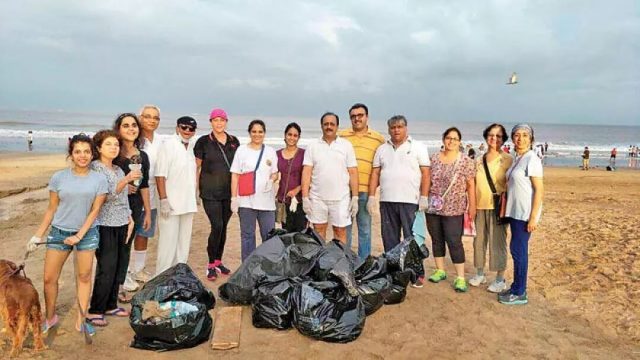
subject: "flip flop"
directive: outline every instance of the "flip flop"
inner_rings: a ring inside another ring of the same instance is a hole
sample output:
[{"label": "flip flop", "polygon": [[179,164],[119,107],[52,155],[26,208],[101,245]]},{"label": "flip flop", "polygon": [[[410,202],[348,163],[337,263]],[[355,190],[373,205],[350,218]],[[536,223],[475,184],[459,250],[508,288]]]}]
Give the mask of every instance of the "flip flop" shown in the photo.
[{"label": "flip flop", "polygon": [[120,292],[118,296],[118,301],[122,303],[130,303],[132,300],[133,296],[131,296],[126,292],[122,291],[124,292]]},{"label": "flip flop", "polygon": [[121,307],[108,311],[106,311],[105,314],[107,316],[126,317],[130,317],[128,316],[130,315],[128,311]]},{"label": "flip flop", "polygon": [[59,321],[58,315],[56,314],[55,314],[51,322],[49,322],[45,319],[42,325],[42,333],[45,334],[51,329],[57,325]]},{"label": "flip flop", "polygon": [[[109,324],[108,323],[105,319],[104,315],[97,315],[99,316],[91,317],[87,317],[85,318],[85,322],[94,326],[103,327],[107,326]],[[89,333],[91,333],[90,330]]]},{"label": "flip flop", "polygon": [[92,323],[90,323],[88,317],[85,324],[81,325],[81,328],[79,329],[76,328],[76,329],[79,333],[83,333],[86,331],[89,336],[94,336],[96,332],[96,331]]}]

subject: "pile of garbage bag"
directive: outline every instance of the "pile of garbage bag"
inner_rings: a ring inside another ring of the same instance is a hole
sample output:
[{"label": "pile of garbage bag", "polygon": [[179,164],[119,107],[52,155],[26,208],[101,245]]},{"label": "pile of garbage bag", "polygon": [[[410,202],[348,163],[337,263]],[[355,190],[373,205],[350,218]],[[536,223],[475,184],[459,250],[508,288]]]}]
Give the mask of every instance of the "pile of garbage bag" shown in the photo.
[{"label": "pile of garbage bag", "polygon": [[215,296],[199,280],[187,264],[179,263],[158,275],[145,284],[136,294],[133,298],[130,319],[130,325],[135,333],[131,347],[148,350],[163,351],[193,347],[208,340],[212,329],[212,319],[208,312],[215,306]]},{"label": "pile of garbage bag", "polygon": [[406,239],[393,249],[380,257],[370,256],[362,260],[349,248],[335,240],[324,243],[313,230],[308,229],[304,232],[288,233],[278,229],[270,233],[269,239],[260,245],[255,250],[219,289],[219,296],[227,302],[234,304],[251,304],[253,325],[260,328],[287,329],[294,327],[304,335],[323,341],[344,343],[355,340],[363,330],[366,317],[374,313],[385,304],[398,304],[404,300],[408,284],[424,273],[422,262],[429,254],[423,240],[421,245],[412,237]]}]

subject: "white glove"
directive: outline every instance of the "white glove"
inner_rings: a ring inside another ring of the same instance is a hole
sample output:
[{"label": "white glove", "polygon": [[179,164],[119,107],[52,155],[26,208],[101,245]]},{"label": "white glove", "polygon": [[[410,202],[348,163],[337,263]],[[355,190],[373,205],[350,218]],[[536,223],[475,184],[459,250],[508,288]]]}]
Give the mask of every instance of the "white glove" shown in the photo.
[{"label": "white glove", "polygon": [[26,248],[27,246],[27,252],[32,252],[36,250],[37,248],[37,247],[41,241],[41,238],[36,236],[32,236],[30,240],[28,242]]},{"label": "white glove", "polygon": [[372,215],[377,213],[377,210],[375,198],[374,196],[369,196],[368,198],[366,207],[368,212]]},{"label": "white glove", "polygon": [[239,209],[239,201],[237,197],[232,197],[231,200],[230,206],[232,213],[238,213]]},{"label": "white glove", "polygon": [[291,198],[291,203],[289,207],[290,212],[295,213],[297,209],[298,204],[299,204],[296,197],[295,196]]},{"label": "white glove", "polygon": [[301,200],[303,200],[303,210],[305,214],[310,215],[312,212],[312,204],[310,198],[306,197],[305,197]]},{"label": "white glove", "polygon": [[349,209],[351,217],[356,217],[357,213],[359,209],[358,202],[358,196],[352,196],[351,199],[349,207]]},{"label": "white glove", "polygon": [[425,211],[428,209],[429,201],[428,196],[420,196],[418,206],[418,211],[424,212]]},{"label": "white glove", "polygon": [[167,218],[170,214],[172,210],[171,206],[170,205],[169,200],[165,198],[160,200],[160,213],[163,218]]},{"label": "white glove", "polygon": [[272,191],[274,186],[274,181],[270,179],[268,179],[263,190],[263,192],[267,193]]}]

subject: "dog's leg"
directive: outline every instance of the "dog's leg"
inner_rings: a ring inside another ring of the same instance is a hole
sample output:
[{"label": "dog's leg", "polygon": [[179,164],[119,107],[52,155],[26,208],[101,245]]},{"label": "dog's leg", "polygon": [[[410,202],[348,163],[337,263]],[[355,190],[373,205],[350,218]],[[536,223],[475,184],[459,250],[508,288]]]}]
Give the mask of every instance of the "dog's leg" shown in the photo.
[{"label": "dog's leg", "polygon": [[26,333],[28,322],[29,315],[28,311],[25,311],[21,309],[18,311],[17,328],[14,334],[12,348],[10,354],[11,357],[17,356],[21,352]]},{"label": "dog's leg", "polygon": [[38,301],[32,307],[30,313],[30,326],[34,341],[34,351],[40,351],[46,349],[46,347],[43,341],[42,332],[42,315],[40,305]]}]

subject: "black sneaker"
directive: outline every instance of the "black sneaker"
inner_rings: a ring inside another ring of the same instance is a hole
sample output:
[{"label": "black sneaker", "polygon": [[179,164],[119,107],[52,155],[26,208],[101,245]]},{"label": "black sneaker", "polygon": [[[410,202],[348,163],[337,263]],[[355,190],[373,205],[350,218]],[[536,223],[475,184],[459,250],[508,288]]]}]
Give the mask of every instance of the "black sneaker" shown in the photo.
[{"label": "black sneaker", "polygon": [[217,278],[217,273],[216,268],[211,267],[213,268],[207,268],[207,279],[210,281],[215,281]]},{"label": "black sneaker", "polygon": [[231,270],[226,267],[221,263],[219,263],[216,267],[217,271],[224,275],[229,275],[231,272]]}]

